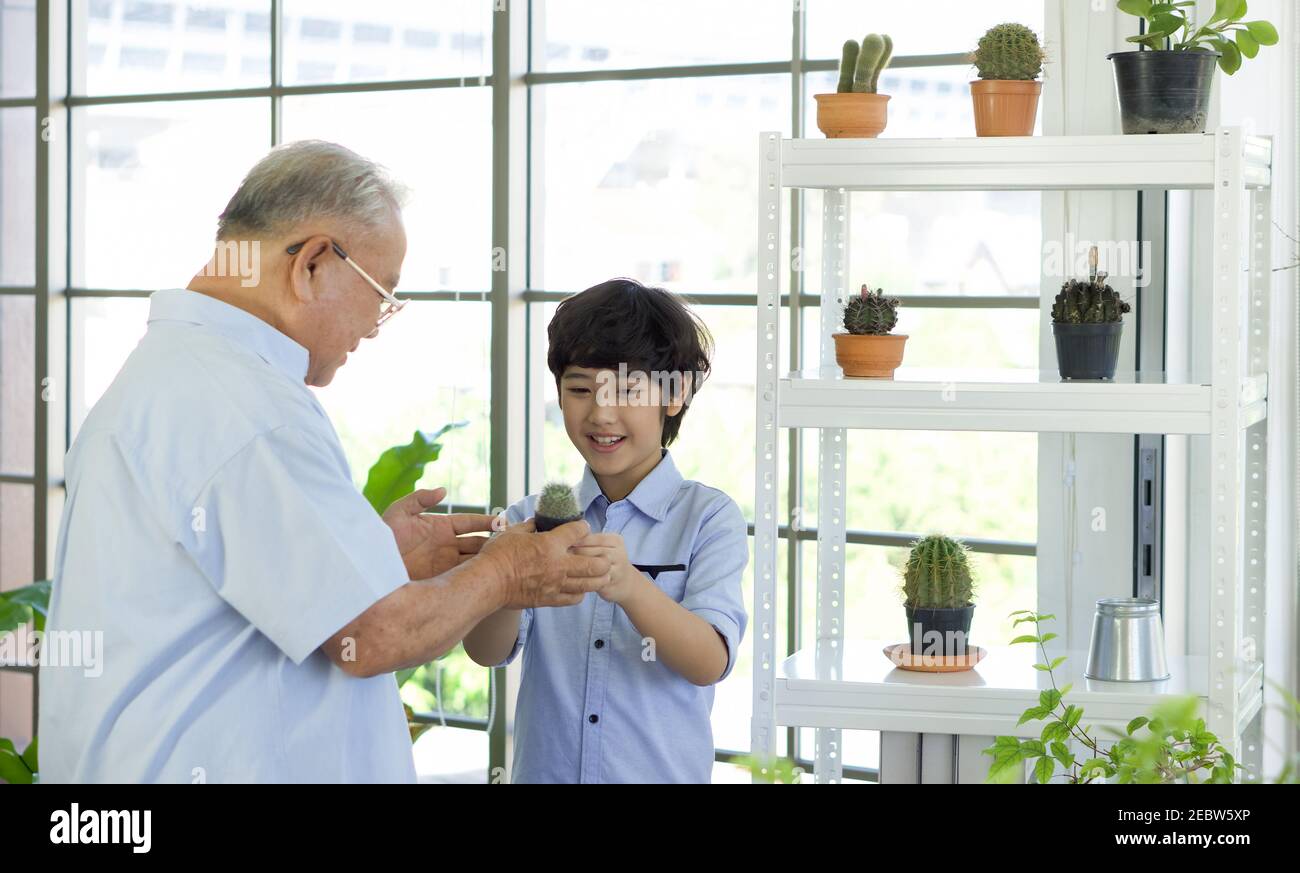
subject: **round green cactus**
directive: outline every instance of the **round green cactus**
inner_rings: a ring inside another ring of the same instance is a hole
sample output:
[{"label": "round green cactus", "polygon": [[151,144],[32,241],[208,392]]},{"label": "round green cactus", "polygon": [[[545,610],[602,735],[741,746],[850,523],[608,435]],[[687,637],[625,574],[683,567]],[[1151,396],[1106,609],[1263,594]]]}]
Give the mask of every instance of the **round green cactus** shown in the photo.
[{"label": "round green cactus", "polygon": [[971,58],[978,71],[979,78],[990,80],[1034,80],[1041,74],[1044,51],[1034,32],[1026,26],[1015,23],[1003,23],[990,28],[981,38]]},{"label": "round green cactus", "polygon": [[1053,322],[1067,324],[1092,324],[1121,322],[1123,315],[1131,310],[1130,304],[1122,299],[1114,289],[1105,283],[1107,273],[1097,271],[1097,246],[1092,246],[1089,253],[1090,276],[1088,281],[1071,279],[1064,283],[1054,300],[1051,313]]},{"label": "round green cactus", "polygon": [[884,296],[881,288],[872,292],[864,283],[858,296],[850,298],[844,306],[843,322],[846,332],[856,335],[888,335],[896,324],[899,302],[897,298]]},{"label": "round green cactus", "polygon": [[582,516],[578,508],[577,500],[571,487],[563,483],[549,483],[544,486],[536,504],[535,521],[537,531],[546,531],[565,523],[576,520]]},{"label": "round green cactus", "polygon": [[917,541],[913,546],[903,572],[903,593],[906,607],[927,609],[946,608],[962,608],[972,603],[974,584],[966,547],[956,539],[933,533]]}]

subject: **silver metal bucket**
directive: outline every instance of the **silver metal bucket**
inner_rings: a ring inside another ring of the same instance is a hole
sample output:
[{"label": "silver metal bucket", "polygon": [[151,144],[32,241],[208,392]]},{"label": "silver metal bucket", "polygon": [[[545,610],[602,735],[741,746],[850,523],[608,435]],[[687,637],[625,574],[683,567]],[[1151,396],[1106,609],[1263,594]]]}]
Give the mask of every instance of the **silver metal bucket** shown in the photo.
[{"label": "silver metal bucket", "polygon": [[1106,681],[1145,682],[1168,679],[1170,675],[1167,666],[1163,630],[1158,601],[1138,598],[1104,598],[1097,601],[1087,665],[1085,673],[1086,678]]}]

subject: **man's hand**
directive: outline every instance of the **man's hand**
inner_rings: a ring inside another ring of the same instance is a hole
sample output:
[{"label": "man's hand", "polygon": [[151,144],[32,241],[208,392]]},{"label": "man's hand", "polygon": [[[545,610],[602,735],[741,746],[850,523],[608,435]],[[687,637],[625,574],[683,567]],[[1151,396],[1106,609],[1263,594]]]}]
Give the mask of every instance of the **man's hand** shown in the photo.
[{"label": "man's hand", "polygon": [[481,558],[496,563],[503,588],[502,609],[577,605],[589,591],[600,591],[610,583],[610,563],[606,557],[571,554],[571,547],[591,531],[585,521],[570,522],[545,533],[537,533],[532,519],[507,528],[482,547]]},{"label": "man's hand", "polygon": [[600,597],[610,603],[620,604],[633,594],[637,586],[649,580],[631,565],[627,555],[623,537],[617,533],[590,534],[575,544],[572,549],[575,554],[606,558],[610,563],[610,583],[599,592]]},{"label": "man's hand", "polygon": [[442,501],[446,493],[446,488],[422,489],[392,503],[382,515],[383,520],[392,530],[410,579],[428,579],[439,575],[471,558],[481,550],[487,538],[471,534],[492,530],[493,516],[474,514],[422,514]]}]

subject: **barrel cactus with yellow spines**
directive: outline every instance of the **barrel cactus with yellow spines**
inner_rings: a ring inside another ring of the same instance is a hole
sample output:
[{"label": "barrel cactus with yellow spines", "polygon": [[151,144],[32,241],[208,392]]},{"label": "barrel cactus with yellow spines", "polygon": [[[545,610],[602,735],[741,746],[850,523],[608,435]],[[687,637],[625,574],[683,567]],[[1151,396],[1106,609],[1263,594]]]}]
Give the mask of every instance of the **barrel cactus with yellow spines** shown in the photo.
[{"label": "barrel cactus with yellow spines", "polygon": [[938,609],[956,609],[971,605],[974,592],[974,580],[969,562],[967,549],[961,542],[941,534],[931,534],[920,539],[913,545],[903,572],[903,592],[906,605],[915,608]]},{"label": "barrel cactus with yellow spines", "polygon": [[1041,73],[1044,56],[1044,51],[1035,33],[1024,25],[1016,23],[1004,23],[991,28],[979,39],[977,47],[971,57],[981,79],[994,80],[1025,81],[1035,80]]},{"label": "barrel cactus with yellow spines", "polygon": [[968,670],[978,659],[978,654],[967,648],[974,609],[974,580],[966,546],[957,540],[941,534],[932,534],[915,541],[902,574],[902,589],[912,654],[960,660],[947,662],[945,666]]}]

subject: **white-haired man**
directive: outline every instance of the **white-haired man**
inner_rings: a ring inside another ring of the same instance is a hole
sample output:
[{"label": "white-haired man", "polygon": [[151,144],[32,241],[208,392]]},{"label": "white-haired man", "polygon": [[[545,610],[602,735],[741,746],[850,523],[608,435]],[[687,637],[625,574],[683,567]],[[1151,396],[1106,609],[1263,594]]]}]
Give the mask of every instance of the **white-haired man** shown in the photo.
[{"label": "white-haired man", "polygon": [[[184,288],[152,294],[148,331],[78,433],[67,459],[67,497],[59,538],[46,640],[102,633],[102,661],[94,672],[47,661],[41,665],[40,760],[42,782],[414,781],[408,731],[392,671],[426,662],[451,649],[479,620],[504,607],[571,605],[608,582],[608,562],[567,550],[589,531],[582,521],[543,535],[522,524],[488,541],[490,516],[424,514],[444,497],[443,489],[417,492],[377,516],[357,491],[334,430],[308,386],[325,386],[358,346],[402,306],[393,295],[406,249],[400,210],[404,192],[380,167],[336,144],[311,141],[279,146],[251,169],[219,219],[215,259]],[[252,252],[256,278],[220,267],[231,248]]]}]

